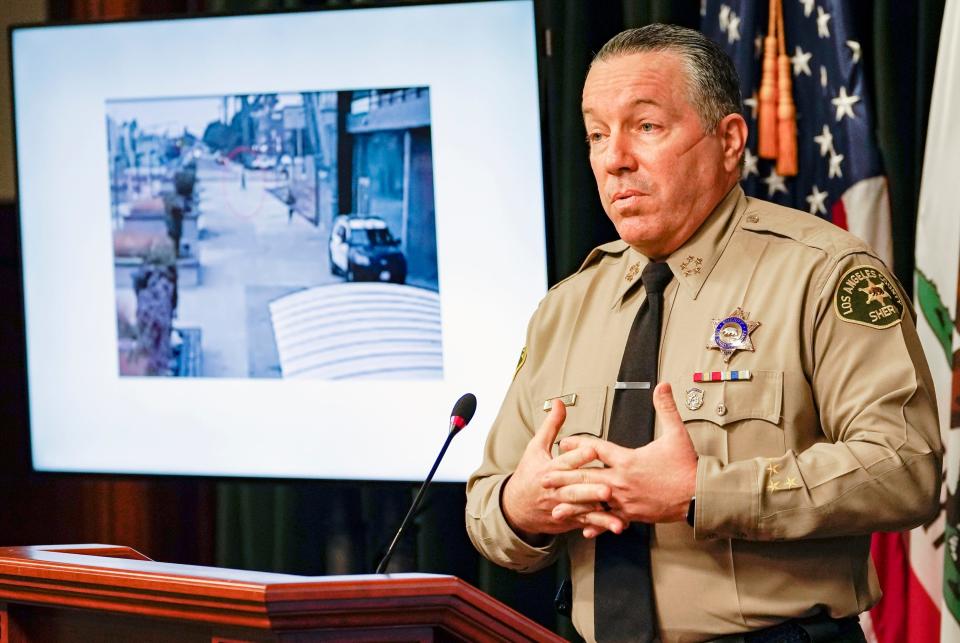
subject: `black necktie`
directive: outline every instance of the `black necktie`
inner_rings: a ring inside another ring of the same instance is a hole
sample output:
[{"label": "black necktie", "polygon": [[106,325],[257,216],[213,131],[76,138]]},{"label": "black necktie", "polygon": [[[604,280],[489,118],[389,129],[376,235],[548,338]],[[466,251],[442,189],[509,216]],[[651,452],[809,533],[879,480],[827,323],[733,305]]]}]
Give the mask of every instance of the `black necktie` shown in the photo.
[{"label": "black necktie", "polygon": [[[656,640],[656,630],[649,552],[650,525],[632,522],[622,534],[604,533],[596,539],[595,580],[595,636],[598,641],[629,641],[648,642]],[[619,388],[615,394],[607,440],[629,448],[638,448],[653,439],[654,418],[652,391],[656,384],[663,302],[663,291],[673,276],[668,264],[660,262],[650,262],[640,275],[647,295],[630,329],[618,376],[618,382],[633,383],[635,387]],[[635,383],[649,382],[649,388],[636,388]]]}]

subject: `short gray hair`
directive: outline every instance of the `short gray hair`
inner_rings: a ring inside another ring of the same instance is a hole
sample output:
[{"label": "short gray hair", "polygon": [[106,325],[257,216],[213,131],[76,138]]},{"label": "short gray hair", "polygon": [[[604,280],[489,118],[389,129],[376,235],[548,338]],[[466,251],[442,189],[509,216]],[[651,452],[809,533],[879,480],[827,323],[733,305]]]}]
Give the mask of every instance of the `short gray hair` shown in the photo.
[{"label": "short gray hair", "polygon": [[674,52],[680,56],[687,71],[687,80],[690,102],[695,108],[706,131],[713,132],[721,120],[729,114],[742,112],[742,100],[738,75],[731,59],[720,47],[700,32],[680,26],[664,24],[651,24],[643,27],[625,30],[612,38],[595,54],[591,65],[616,57],[645,52]]}]

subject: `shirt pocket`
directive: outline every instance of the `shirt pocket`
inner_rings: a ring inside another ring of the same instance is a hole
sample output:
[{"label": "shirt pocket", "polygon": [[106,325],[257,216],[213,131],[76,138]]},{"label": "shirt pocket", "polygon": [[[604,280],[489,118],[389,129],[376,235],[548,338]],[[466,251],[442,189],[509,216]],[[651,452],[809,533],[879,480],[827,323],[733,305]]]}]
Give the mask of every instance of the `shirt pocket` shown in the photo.
[{"label": "shirt pocket", "polygon": [[751,371],[751,380],[712,382],[677,381],[671,382],[680,415],[684,422],[705,421],[723,427],[746,420],[761,420],[774,425],[781,426],[783,391],[783,371]]},{"label": "shirt pocket", "polygon": [[599,438],[603,435],[605,424],[605,415],[608,387],[604,386],[594,386],[592,387],[576,388],[544,398],[534,403],[533,416],[540,419],[536,427],[546,418],[554,398],[563,398],[566,404],[566,418],[554,442],[554,455],[558,452],[557,444],[563,439],[575,435],[588,435]]},{"label": "shirt pocket", "polygon": [[[758,457],[779,457],[785,450],[785,435],[782,414],[783,392],[783,373],[779,371],[752,371],[752,380],[700,383],[687,381],[675,386],[674,393],[680,414],[687,427],[699,454],[719,457],[725,463]],[[702,404],[697,408],[688,407],[688,396],[691,389],[702,391]]]}]

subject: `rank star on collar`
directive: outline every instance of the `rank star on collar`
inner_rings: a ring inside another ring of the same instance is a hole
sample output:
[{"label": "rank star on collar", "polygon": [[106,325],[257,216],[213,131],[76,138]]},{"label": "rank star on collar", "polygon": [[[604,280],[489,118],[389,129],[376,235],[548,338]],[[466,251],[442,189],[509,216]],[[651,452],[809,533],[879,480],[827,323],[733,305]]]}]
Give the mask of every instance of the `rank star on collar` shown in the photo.
[{"label": "rank star on collar", "polygon": [[686,276],[691,276],[700,273],[703,265],[703,259],[700,257],[689,255],[685,259],[680,268],[683,275]]},{"label": "rank star on collar", "polygon": [[744,312],[741,307],[737,307],[733,312],[722,318],[714,318],[711,323],[711,336],[706,348],[721,350],[724,362],[728,363],[733,354],[739,350],[755,351],[750,335],[761,323],[749,319],[749,313]]}]

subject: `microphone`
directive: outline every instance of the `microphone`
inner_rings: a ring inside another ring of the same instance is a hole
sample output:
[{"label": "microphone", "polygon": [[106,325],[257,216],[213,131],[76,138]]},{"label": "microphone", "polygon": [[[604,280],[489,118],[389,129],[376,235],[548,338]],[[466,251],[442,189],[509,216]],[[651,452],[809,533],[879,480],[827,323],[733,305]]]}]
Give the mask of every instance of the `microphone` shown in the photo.
[{"label": "microphone", "polygon": [[476,411],[477,401],[475,396],[471,393],[466,393],[457,400],[451,412],[448,435],[430,471],[421,486],[411,506],[382,559],[376,569],[376,574],[382,574],[395,550],[398,543],[408,524],[418,508],[426,490],[430,484],[437,469],[444,455],[454,436],[470,422]]},{"label": "microphone", "polygon": [[[466,393],[457,400],[451,412],[449,431],[454,434],[465,427],[472,419],[475,413],[477,404],[477,400],[475,395],[471,393]],[[439,455],[442,459],[443,452]]]}]

